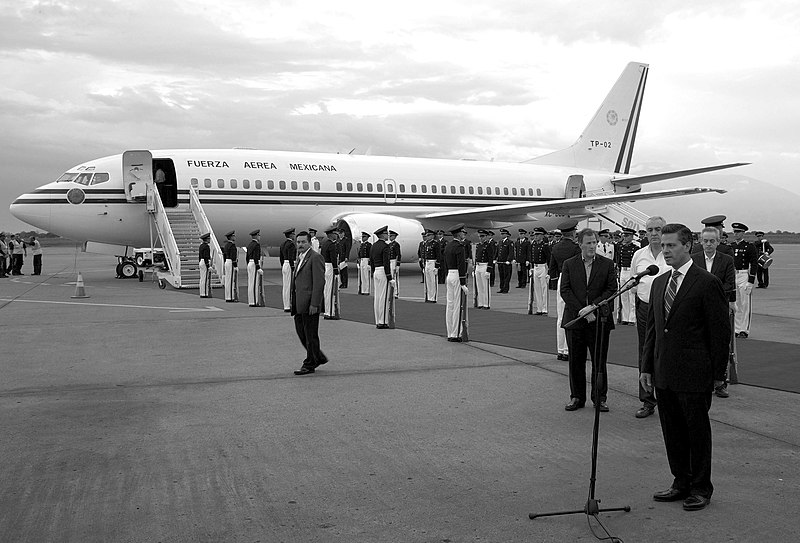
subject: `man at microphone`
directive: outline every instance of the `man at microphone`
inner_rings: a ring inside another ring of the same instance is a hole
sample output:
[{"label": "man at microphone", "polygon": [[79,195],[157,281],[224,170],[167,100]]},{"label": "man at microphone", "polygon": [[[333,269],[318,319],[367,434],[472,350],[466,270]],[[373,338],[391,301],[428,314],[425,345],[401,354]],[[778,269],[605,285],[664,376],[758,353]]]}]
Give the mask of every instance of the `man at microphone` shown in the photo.
[{"label": "man at microphone", "polygon": [[[667,223],[662,216],[654,216],[647,220],[645,227],[648,244],[635,252],[632,258],[631,266],[633,274],[638,275],[647,270],[652,266],[657,267],[657,272],[651,275],[648,273],[641,277],[638,284],[633,290],[636,296],[635,301],[635,311],[638,339],[638,361],[639,371],[642,372],[642,353],[645,340],[645,334],[650,297],[651,286],[655,276],[666,272],[669,268],[664,259],[661,244],[661,229]],[[652,390],[648,391],[639,382],[639,398],[643,405],[635,413],[635,418],[646,418],[654,413],[657,402]]]}]

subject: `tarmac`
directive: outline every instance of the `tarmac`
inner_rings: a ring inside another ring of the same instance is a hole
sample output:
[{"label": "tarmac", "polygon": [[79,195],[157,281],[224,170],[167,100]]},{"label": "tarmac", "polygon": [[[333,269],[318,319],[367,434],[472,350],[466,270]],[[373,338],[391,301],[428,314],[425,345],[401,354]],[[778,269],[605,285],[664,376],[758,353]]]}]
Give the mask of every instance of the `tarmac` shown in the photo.
[{"label": "tarmac", "polygon": [[[208,300],[186,291],[160,290],[154,282],[114,279],[114,258],[75,252],[69,248],[45,248],[44,275],[0,279],[0,333],[4,339],[0,368],[0,540],[19,542],[198,542],[589,542],[606,533],[583,513],[529,520],[529,513],[585,509],[589,489],[593,409],[564,412],[569,393],[566,365],[549,354],[474,343],[446,343],[439,329],[427,334],[398,330],[377,331],[372,325],[343,320],[321,322],[321,345],[331,361],[312,376],[293,376],[303,357],[290,316],[280,310],[225,303],[219,290]],[[714,446],[712,504],[701,512],[684,512],[680,503],[655,503],[650,496],[671,484],[658,418],[637,419],[637,371],[613,364],[609,369],[609,412],[601,416],[596,491],[602,507],[630,506],[632,511],[599,514],[604,527],[623,542],[751,541],[794,542],[798,537],[796,516],[800,502],[800,403],[796,393],[732,384],[730,399],[714,399],[711,411]],[[770,289],[758,290],[752,337],[797,343],[799,246],[777,246]],[[493,299],[493,311],[526,312],[522,291]],[[77,270],[81,272],[88,298],[75,298]],[[266,278],[278,281],[277,263],[270,258]],[[415,283],[414,266],[407,266],[408,284]]]}]

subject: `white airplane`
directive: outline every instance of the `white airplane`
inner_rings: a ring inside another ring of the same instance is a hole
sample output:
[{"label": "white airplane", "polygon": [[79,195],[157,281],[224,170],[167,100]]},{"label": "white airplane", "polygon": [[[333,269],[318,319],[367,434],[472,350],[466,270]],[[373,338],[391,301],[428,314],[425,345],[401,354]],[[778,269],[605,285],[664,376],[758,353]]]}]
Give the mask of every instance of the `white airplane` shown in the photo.
[{"label": "white airplane", "polygon": [[119,255],[152,243],[152,206],[145,189],[155,186],[166,211],[190,207],[190,185],[194,187],[215,235],[236,229],[240,240],[252,229],[261,228],[263,246],[276,249],[283,239],[282,230],[293,225],[298,231],[312,226],[321,232],[331,225],[343,226],[356,241],[362,232],[371,232],[386,224],[398,232],[404,260],[416,260],[416,250],[423,227],[435,229],[462,222],[472,228],[534,227],[554,228],[568,217],[587,218],[610,204],[725,190],[692,187],[641,193],[642,184],[740,166],[743,162],[637,176],[628,174],[649,66],[641,63],[629,63],[577,141],[568,148],[521,163],[387,157],[239,149],[194,149],[133,151],[94,160],[73,167],[56,180],[19,197],[9,208],[14,217],[39,228],[85,244],[85,250]]}]

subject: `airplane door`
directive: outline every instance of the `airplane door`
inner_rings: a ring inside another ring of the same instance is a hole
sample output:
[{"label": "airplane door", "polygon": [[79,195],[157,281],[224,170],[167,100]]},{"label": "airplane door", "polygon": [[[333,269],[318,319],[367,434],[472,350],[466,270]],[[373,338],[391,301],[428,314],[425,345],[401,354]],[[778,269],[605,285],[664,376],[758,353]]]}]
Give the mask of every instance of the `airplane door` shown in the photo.
[{"label": "airplane door", "polygon": [[167,208],[176,207],[178,204],[178,195],[176,174],[174,164],[171,159],[155,158],[152,162],[153,180],[163,204]]},{"label": "airplane door", "polygon": [[384,179],[384,191],[385,203],[390,204],[395,204],[397,196],[396,189],[396,182],[392,179]]},{"label": "airplane door", "polygon": [[565,199],[580,198],[585,196],[586,189],[583,177],[582,175],[572,175],[568,177],[565,189]]},{"label": "airplane door", "polygon": [[146,150],[132,150],[123,152],[122,163],[123,184],[127,201],[130,202],[146,202],[148,186],[152,187],[153,183],[152,170],[152,156],[150,152]]}]

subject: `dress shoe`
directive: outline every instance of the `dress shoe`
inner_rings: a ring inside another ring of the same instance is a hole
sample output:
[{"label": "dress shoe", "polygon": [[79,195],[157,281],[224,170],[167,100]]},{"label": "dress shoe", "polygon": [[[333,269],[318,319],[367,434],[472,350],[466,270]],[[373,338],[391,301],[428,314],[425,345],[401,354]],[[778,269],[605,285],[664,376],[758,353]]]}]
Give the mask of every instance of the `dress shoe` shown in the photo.
[{"label": "dress shoe", "polygon": [[656,407],[645,404],[635,413],[635,418],[646,418],[654,414],[655,408]]},{"label": "dress shoe", "polygon": [[598,408],[600,412],[609,412],[609,408],[606,403],[605,401],[601,401],[599,404]]},{"label": "dress shoe", "polygon": [[375,326],[377,327],[375,328],[380,329],[387,329],[389,328],[388,324],[379,324]]},{"label": "dress shoe", "polygon": [[562,353],[558,353],[557,356],[557,360],[561,361],[565,360],[564,355]]},{"label": "dress shoe", "polygon": [[577,398],[572,398],[568,404],[563,408],[567,411],[574,411],[578,409],[583,408],[585,404],[580,402]]},{"label": "dress shoe", "polygon": [[714,392],[717,397],[724,398],[728,398],[729,394],[726,387],[723,385],[724,386],[716,387],[714,391]]},{"label": "dress shoe", "polygon": [[735,338],[739,338],[740,337],[740,333],[738,332],[735,333]]},{"label": "dress shoe", "polygon": [[742,338],[748,338],[748,332],[743,331],[739,333],[739,337]]},{"label": "dress shoe", "polygon": [[294,370],[294,374],[299,376],[304,375],[310,374],[315,372],[315,369],[307,366],[303,366],[298,370]]},{"label": "dress shoe", "polygon": [[687,511],[697,511],[705,508],[709,503],[710,499],[703,496],[693,494],[686,498],[683,503],[683,509]]},{"label": "dress shoe", "polygon": [[672,502],[686,499],[689,495],[688,491],[681,490],[671,487],[664,491],[656,492],[653,496],[653,500],[660,502]]}]

